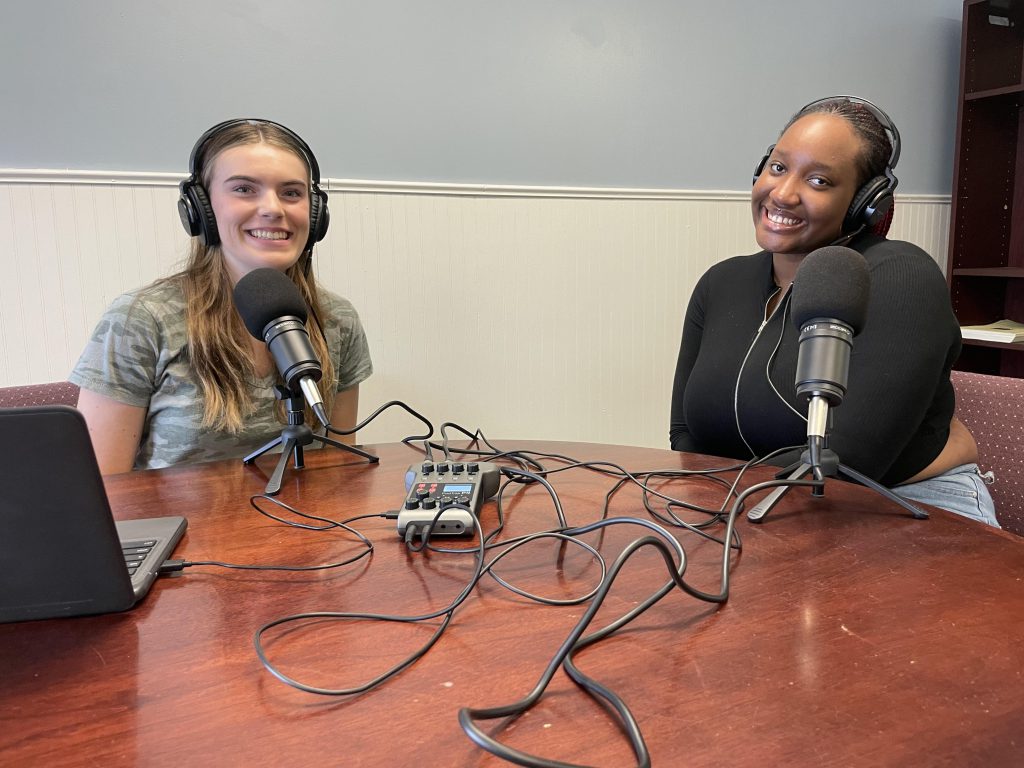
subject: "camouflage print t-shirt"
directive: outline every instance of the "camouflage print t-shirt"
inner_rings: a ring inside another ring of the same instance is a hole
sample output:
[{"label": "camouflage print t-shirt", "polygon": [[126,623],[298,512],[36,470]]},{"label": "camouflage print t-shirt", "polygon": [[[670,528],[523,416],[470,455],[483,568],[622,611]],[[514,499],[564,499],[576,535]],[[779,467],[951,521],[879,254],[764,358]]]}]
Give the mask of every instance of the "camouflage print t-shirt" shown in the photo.
[{"label": "camouflage print t-shirt", "polygon": [[[243,429],[234,434],[203,427],[204,394],[188,359],[184,297],[179,282],[169,279],[123,295],[115,300],[99,322],[69,378],[74,384],[122,403],[147,409],[135,470],[245,456],[281,434],[282,426],[275,413],[277,374],[250,382],[256,412],[245,418]],[[348,300],[321,289],[325,337],[337,371],[339,392],[363,381],[373,372],[368,344],[356,310]]]}]

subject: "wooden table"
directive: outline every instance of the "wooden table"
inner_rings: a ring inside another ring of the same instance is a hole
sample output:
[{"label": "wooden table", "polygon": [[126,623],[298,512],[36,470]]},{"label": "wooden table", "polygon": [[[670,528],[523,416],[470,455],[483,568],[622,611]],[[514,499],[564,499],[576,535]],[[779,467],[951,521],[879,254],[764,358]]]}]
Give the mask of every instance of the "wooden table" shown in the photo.
[{"label": "wooden table", "polygon": [[[866,489],[830,480],[824,499],[792,490],[759,527],[742,520],[743,552],[734,560],[730,599],[723,607],[701,602],[676,590],[619,634],[580,654],[580,667],[625,698],[640,724],[655,766],[908,765],[1024,765],[1024,540],[939,511],[919,522]],[[585,608],[539,606],[485,578],[465,603],[437,647],[395,679],[360,697],[326,698],[290,689],[263,669],[254,651],[253,632],[269,620],[302,611],[366,611],[411,615],[443,607],[465,586],[473,557],[407,552],[391,521],[378,517],[354,525],[376,544],[372,557],[343,568],[302,574],[194,567],[158,581],[143,603],[125,614],[0,625],[0,764],[7,766],[494,766],[506,764],[471,743],[456,721],[459,708],[504,705],[525,696]],[[191,523],[178,555],[192,561],[316,564],[355,554],[360,546],[347,534],[289,529],[254,512],[248,497],[261,492],[274,460],[260,459],[261,470],[234,461],[109,477],[110,501],[118,519],[180,513]],[[268,637],[270,657],[287,673],[314,685],[350,688],[371,678],[415,649],[437,626],[332,621]],[[382,460],[370,467],[334,450],[308,452],[305,470],[288,470],[280,499],[307,512],[335,519],[396,509],[404,496],[403,473],[422,455],[402,445],[369,446]],[[549,758],[602,767],[634,764],[628,744],[604,712],[559,671],[540,705],[499,732],[503,742]],[[597,564],[572,547],[560,562],[556,543],[520,550],[501,573],[524,587],[558,598],[582,593],[597,583]],[[658,450],[583,444],[498,441],[500,446],[553,450],[584,459],[614,460],[632,470],[711,466],[707,458]],[[598,616],[607,623],[667,581],[656,553],[644,551],[629,563]],[[551,477],[571,524],[594,520],[611,478],[574,469]],[[556,526],[549,496],[537,485],[507,494],[507,537]],[[721,547],[678,531],[690,559],[688,580],[707,591],[717,591]],[[589,538],[610,558],[647,530],[619,526]],[[722,491],[704,480],[674,481],[672,492],[689,500],[720,504]],[[611,514],[649,519],[633,487],[614,496]],[[759,468],[746,483],[770,478],[772,470]],[[494,504],[484,507],[484,526],[495,523]]]}]

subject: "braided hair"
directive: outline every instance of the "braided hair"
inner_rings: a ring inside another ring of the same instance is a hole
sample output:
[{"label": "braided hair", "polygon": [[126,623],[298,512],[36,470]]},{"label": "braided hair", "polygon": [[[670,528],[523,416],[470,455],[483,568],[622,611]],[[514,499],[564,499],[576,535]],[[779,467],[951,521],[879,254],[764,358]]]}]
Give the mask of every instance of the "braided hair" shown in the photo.
[{"label": "braided hair", "polygon": [[793,116],[786,125],[780,135],[798,120],[810,114],[831,114],[840,117],[848,122],[862,141],[862,150],[857,156],[858,187],[878,176],[886,175],[887,164],[892,153],[892,144],[885,128],[873,112],[863,104],[841,96],[808,105]]}]

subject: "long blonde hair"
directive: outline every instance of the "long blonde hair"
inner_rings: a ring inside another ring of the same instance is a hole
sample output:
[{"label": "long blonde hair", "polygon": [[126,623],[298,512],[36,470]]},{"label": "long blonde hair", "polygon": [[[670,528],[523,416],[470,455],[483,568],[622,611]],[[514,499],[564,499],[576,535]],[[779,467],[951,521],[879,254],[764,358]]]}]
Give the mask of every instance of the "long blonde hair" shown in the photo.
[{"label": "long blonde hair", "polygon": [[[203,426],[236,433],[256,408],[251,393],[251,384],[258,376],[252,356],[251,337],[234,306],[231,281],[225,266],[221,246],[205,246],[198,237],[193,237],[185,269],[167,280],[179,281],[185,298],[189,358],[205,397]],[[318,385],[328,414],[333,406],[337,380],[336,372],[319,319],[324,314],[313,272],[309,267],[311,247],[285,273],[295,284],[312,311],[307,327],[313,348],[321,364],[323,375]],[[265,143],[288,151],[299,157],[310,173],[305,154],[290,136],[272,124],[250,121],[230,126],[209,140],[201,157],[197,158],[196,173],[209,190],[214,161],[221,152],[235,145]],[[276,410],[280,421],[285,422],[283,403],[278,402]],[[306,423],[317,424],[311,411],[306,408]]]}]

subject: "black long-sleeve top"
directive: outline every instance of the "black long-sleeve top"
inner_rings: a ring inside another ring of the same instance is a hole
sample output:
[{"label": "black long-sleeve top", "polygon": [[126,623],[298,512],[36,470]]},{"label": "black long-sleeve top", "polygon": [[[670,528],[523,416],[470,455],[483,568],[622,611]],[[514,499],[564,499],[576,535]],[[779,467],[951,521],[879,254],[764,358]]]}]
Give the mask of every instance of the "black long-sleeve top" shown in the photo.
[{"label": "black long-sleeve top", "polygon": [[[946,445],[955,403],[949,372],[961,349],[960,330],[951,308],[946,282],[936,263],[919,247],[865,233],[849,244],[867,260],[871,282],[867,321],[853,343],[847,392],[842,403],[834,408],[830,444],[843,463],[888,486],[899,484],[926,467]],[[789,313],[789,293],[765,322],[767,303],[778,289],[772,278],[772,253],[766,252],[732,258],[710,267],[697,284],[687,307],[673,389],[670,436],[672,448],[740,459],[762,456],[781,447],[806,444],[806,406],[799,403],[794,389],[799,335]]]}]

